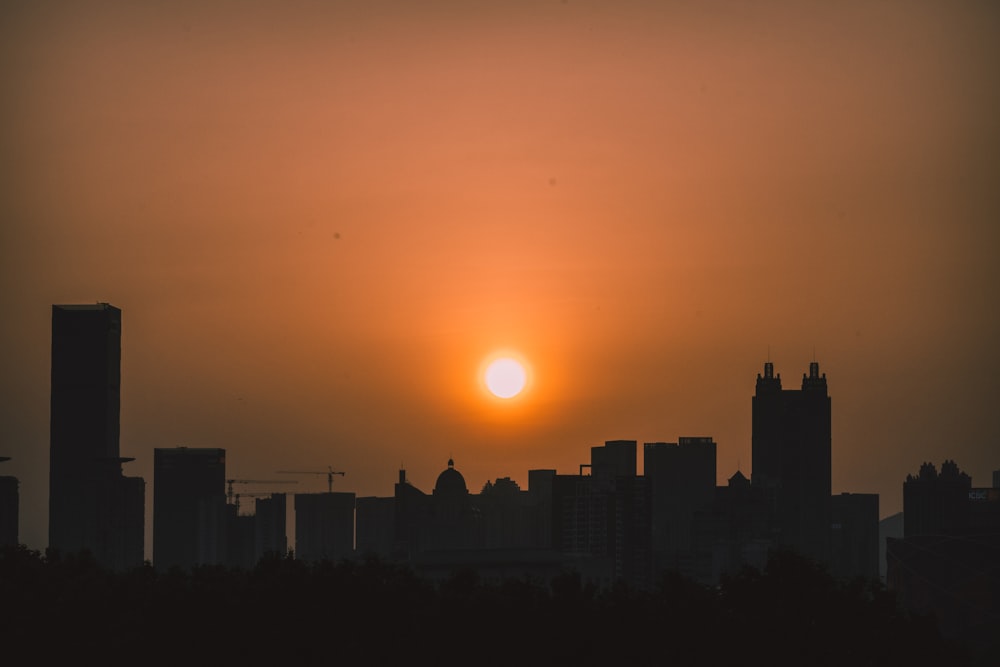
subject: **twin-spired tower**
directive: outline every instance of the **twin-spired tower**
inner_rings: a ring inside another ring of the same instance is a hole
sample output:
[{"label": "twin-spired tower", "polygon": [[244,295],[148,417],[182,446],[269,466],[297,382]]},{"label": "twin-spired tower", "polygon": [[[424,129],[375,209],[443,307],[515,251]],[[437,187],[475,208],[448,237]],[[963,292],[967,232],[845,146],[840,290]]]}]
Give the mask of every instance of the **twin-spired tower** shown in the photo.
[{"label": "twin-spired tower", "polygon": [[782,389],[780,373],[776,377],[771,361],[765,363],[763,376],[758,374],[752,404],[752,485],[764,489],[771,506],[776,541],[824,563],[829,562],[831,544],[831,405],[825,374],[820,375],[818,362],[810,363],[808,375],[803,375],[801,389]]}]

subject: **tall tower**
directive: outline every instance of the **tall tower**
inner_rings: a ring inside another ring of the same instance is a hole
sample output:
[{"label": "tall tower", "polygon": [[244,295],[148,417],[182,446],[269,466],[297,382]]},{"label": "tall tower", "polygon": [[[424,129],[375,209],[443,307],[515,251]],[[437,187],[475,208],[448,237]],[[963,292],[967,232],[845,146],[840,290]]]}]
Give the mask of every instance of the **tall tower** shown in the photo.
[{"label": "tall tower", "polygon": [[[0,476],[0,546],[15,546],[19,544],[19,494],[18,490],[19,482],[17,478],[12,476]],[[9,457],[0,456],[0,463],[11,460]]]},{"label": "tall tower", "polygon": [[103,565],[120,568],[142,564],[142,527],[141,521],[144,487],[141,478],[124,478],[120,464],[133,459],[121,459],[119,453],[121,310],[106,303],[89,305],[53,305],[52,311],[49,524],[49,546],[64,552],[88,551]]},{"label": "tall tower", "polygon": [[752,485],[764,490],[770,500],[775,540],[823,563],[828,563],[830,551],[831,455],[831,406],[825,374],[820,375],[818,362],[810,363],[808,375],[803,375],[801,390],[782,390],[780,374],[775,376],[772,362],[766,362],[763,376],[758,375],[752,403]]}]

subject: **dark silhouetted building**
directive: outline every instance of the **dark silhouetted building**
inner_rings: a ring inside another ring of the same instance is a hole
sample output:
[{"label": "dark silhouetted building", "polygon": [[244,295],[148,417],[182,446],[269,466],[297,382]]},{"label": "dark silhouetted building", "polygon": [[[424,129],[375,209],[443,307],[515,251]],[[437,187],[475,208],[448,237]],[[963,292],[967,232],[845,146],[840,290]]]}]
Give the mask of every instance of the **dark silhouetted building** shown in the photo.
[{"label": "dark silhouetted building", "polygon": [[431,541],[427,528],[429,508],[428,495],[414,485],[407,479],[405,470],[401,469],[398,475],[398,481],[394,484],[393,541],[392,551],[394,559],[406,561],[414,555],[431,547]]},{"label": "dark silhouetted building", "polygon": [[399,471],[399,479],[394,488],[394,523],[393,552],[396,559],[411,560],[418,554],[425,552],[438,552],[481,548],[483,544],[481,513],[473,495],[469,493],[464,476],[456,469],[453,460],[449,459],[447,466],[438,476],[432,493],[428,495],[408,482],[404,469]]},{"label": "dark silhouetted building", "polygon": [[[19,544],[19,482],[17,478],[12,476],[0,476],[0,546],[14,546]],[[8,461],[10,457],[0,457],[0,462]]]},{"label": "dark silhouetted building", "polygon": [[696,509],[693,518],[693,548],[694,560],[685,568],[678,568],[681,573],[705,585],[717,585],[724,574],[735,574],[746,567],[761,569],[766,565],[768,554],[773,545],[770,535],[770,507],[767,496],[761,490],[752,486],[750,480],[739,470],[728,479],[726,486],[715,486],[713,503],[709,509]]},{"label": "dark silhouetted building", "polygon": [[843,579],[862,578],[875,581],[880,580],[879,553],[879,496],[875,494],[843,493],[831,497],[831,548],[830,571],[833,575]]},{"label": "dark silhouetted building", "polygon": [[363,557],[374,556],[384,560],[388,560],[394,558],[395,524],[395,509],[396,503],[394,497],[382,497],[366,496],[356,498],[356,540],[355,549],[357,554]]},{"label": "dark silhouetted building", "polygon": [[226,527],[225,564],[231,568],[247,570],[253,568],[258,560],[256,548],[256,516],[248,514],[240,514],[238,506],[234,504],[226,504]]},{"label": "dark silhouetted building", "polygon": [[226,480],[225,471],[225,448],[154,448],[153,560],[153,565],[162,572],[174,567],[189,570],[198,565],[222,564],[226,562],[227,528]]},{"label": "dark silhouetted building", "polygon": [[887,570],[887,560],[886,546],[889,538],[896,539],[901,539],[903,536],[903,512],[898,512],[880,520],[879,525],[879,575],[884,584],[886,580]]},{"label": "dark silhouetted building", "polygon": [[101,564],[118,570],[141,565],[143,552],[143,514],[144,482],[138,478],[125,478],[122,473],[122,463],[133,460],[120,458],[119,441],[121,338],[121,310],[106,303],[91,305],[53,305],[52,310],[50,439],[49,547],[65,553],[87,551]]},{"label": "dark silhouetted building", "polygon": [[430,538],[429,548],[436,550],[470,549],[481,546],[480,537],[480,517],[478,508],[474,505],[464,477],[455,467],[453,459],[449,459],[446,468],[439,474],[428,505],[428,523],[426,527]]},{"label": "dark silhouetted building", "polygon": [[763,376],[757,375],[756,390],[752,400],[752,484],[769,495],[772,511],[772,528],[775,541],[821,563],[828,563],[830,554],[831,454],[831,404],[825,374],[820,375],[818,363],[810,363],[808,375],[803,375],[801,390],[782,389],[780,374],[775,376],[772,362],[766,362]]},{"label": "dark silhouetted building", "polygon": [[[575,568],[589,580],[601,586],[609,586],[620,581],[639,588],[649,587],[652,572],[650,489],[646,479],[636,475],[636,440],[614,440],[591,449],[591,464],[581,464],[579,475],[553,475],[552,480],[552,549],[573,558]],[[591,475],[583,475],[583,469],[589,467]]]},{"label": "dark silhouetted building", "polygon": [[552,489],[553,481],[557,471],[553,469],[534,469],[528,471],[528,493],[531,506],[535,509],[532,521],[532,545],[539,549],[550,549],[552,545]]},{"label": "dark silhouetted building", "polygon": [[288,552],[286,495],[282,493],[275,493],[265,498],[256,498],[255,503],[255,542],[256,560],[267,557],[284,557]]},{"label": "dark silhouetted building", "polygon": [[968,532],[972,535],[983,535],[995,533],[1000,533],[1000,487],[985,488],[973,487],[969,492]]},{"label": "dark silhouetted building", "polygon": [[932,463],[926,462],[922,464],[917,475],[908,475],[903,485],[904,525],[904,537],[923,535],[965,535],[969,530],[969,493],[972,487],[970,476],[960,471],[954,461],[946,461],[942,464],[940,475]]},{"label": "dark silhouetted building", "polygon": [[509,477],[503,477],[491,482],[487,481],[478,495],[473,498],[473,502],[479,513],[480,546],[487,549],[516,548],[524,549],[534,547],[537,543],[535,527],[536,507],[529,492],[521,490],[520,486]]},{"label": "dark silhouetted building", "polygon": [[944,635],[963,642],[978,654],[997,650],[997,629],[1000,618],[997,602],[1000,598],[1000,579],[997,575],[997,565],[1000,561],[1000,489],[972,487],[971,477],[960,470],[953,460],[942,463],[940,474],[931,463],[924,463],[916,476],[908,475],[904,483],[903,538],[887,538],[886,551],[886,583],[907,610],[913,613],[935,615]]},{"label": "dark silhouetted building", "polygon": [[479,494],[470,494],[464,477],[450,459],[448,465],[438,476],[432,493],[424,493],[407,479],[405,470],[400,470],[392,498],[359,498],[357,502],[357,555],[374,555],[412,566],[417,572],[435,579],[446,577],[456,569],[471,569],[485,579],[498,579],[507,576],[548,576],[573,563],[574,559],[551,549],[552,535],[551,511],[554,470],[529,470],[529,490],[523,490],[509,476],[486,482]]},{"label": "dark silhouetted building", "polygon": [[650,485],[651,501],[651,535],[654,567],[657,571],[670,570],[692,574],[694,569],[695,552],[693,539],[694,531],[693,523],[696,512],[709,509],[714,502],[716,491],[716,444],[711,437],[681,437],[678,443],[644,443],[644,475]]},{"label": "dark silhouetted building", "polygon": [[355,513],[356,497],[354,493],[344,492],[329,492],[325,493],[295,494],[294,499],[295,521],[295,559],[315,562],[324,561],[336,562],[352,558],[354,554]]}]

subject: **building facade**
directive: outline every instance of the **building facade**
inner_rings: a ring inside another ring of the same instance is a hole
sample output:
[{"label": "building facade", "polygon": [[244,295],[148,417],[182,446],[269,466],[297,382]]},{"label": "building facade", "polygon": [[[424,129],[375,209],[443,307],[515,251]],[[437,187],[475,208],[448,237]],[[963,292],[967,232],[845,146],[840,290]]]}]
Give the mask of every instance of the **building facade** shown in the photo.
[{"label": "building facade", "polygon": [[651,501],[651,536],[655,570],[675,570],[690,574],[695,555],[693,536],[696,513],[712,508],[716,491],[717,445],[711,437],[681,437],[677,443],[656,442],[643,444],[644,475],[650,485]]},{"label": "building facade", "polygon": [[830,572],[841,579],[861,578],[876,581],[881,577],[879,562],[879,494],[842,493],[831,497],[831,549]]},{"label": "building facade", "polygon": [[255,503],[255,529],[254,533],[256,561],[266,557],[284,557],[288,551],[286,493],[275,493],[265,498],[256,498]]},{"label": "building facade", "polygon": [[773,511],[772,522],[773,537],[776,543],[794,550],[821,563],[829,563],[830,553],[832,440],[831,423],[831,405],[825,374],[820,375],[818,362],[810,363],[808,375],[803,376],[801,388],[797,390],[783,389],[780,374],[775,376],[772,362],[766,362],[763,375],[758,374],[752,404],[752,485],[768,494]]},{"label": "building facade", "polygon": [[177,567],[188,571],[198,565],[226,563],[227,523],[225,448],[154,448],[153,564],[155,568],[164,571]]},{"label": "building facade", "polygon": [[324,561],[337,562],[354,557],[355,517],[356,497],[354,493],[346,492],[328,492],[322,493],[294,494],[295,523],[295,559],[315,562]]},{"label": "building facade", "polygon": [[143,558],[143,504],[144,484],[140,478],[125,478],[121,464],[133,460],[120,458],[119,441],[121,343],[121,310],[107,303],[92,305],[53,305],[52,312],[50,422],[49,547],[63,553],[88,552],[102,565],[116,569],[141,565]]},{"label": "building facade", "polygon": [[[0,476],[0,546],[15,546],[19,544],[19,479],[13,476]],[[0,462],[7,461],[9,457],[0,457]]]}]

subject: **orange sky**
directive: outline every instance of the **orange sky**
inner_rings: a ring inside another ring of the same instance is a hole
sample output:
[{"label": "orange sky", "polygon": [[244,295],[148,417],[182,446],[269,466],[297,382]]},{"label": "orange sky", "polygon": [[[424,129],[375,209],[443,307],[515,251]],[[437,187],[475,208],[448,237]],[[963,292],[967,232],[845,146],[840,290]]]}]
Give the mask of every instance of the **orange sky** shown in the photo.
[{"label": "orange sky", "polygon": [[[767,353],[791,388],[816,356],[833,396],[833,492],[879,492],[882,516],[901,510],[901,482],[923,462],[952,458],[983,487],[1000,464],[1000,323],[996,296],[1000,239],[1000,10],[987,2],[423,2],[208,2],[182,3],[9,2],[0,9],[0,212],[0,302],[8,316],[1,333],[0,455],[13,457],[0,471],[21,479],[21,540],[36,549],[46,546],[50,305],[108,301],[123,309],[122,454],[137,458],[125,470],[144,477],[151,511],[153,447],[225,446],[230,477],[273,478],[276,469],[343,469],[334,486],[363,495],[390,495],[400,466],[427,492],[451,455],[475,493],[488,480],[509,475],[524,487],[531,467],[574,472],[604,440],[672,441],[689,434],[716,438],[720,484],[738,468],[750,473],[750,398]],[[528,393],[504,404],[483,394],[478,373],[485,356],[505,347],[530,359],[534,378]],[[325,491],[325,478],[301,479],[296,491]]]}]

